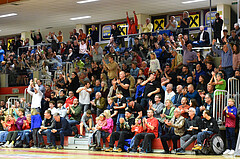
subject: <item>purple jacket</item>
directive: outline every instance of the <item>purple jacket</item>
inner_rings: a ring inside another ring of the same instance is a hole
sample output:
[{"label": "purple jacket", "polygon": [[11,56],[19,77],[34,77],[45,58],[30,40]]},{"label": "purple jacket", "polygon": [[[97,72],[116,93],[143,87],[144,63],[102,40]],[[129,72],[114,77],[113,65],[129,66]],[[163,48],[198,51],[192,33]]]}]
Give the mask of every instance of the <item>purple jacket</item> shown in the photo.
[{"label": "purple jacket", "polygon": [[15,123],[17,127],[18,130],[22,130],[23,122],[23,120],[27,120],[25,116],[21,118],[19,117]]},{"label": "purple jacket", "polygon": [[114,127],[112,118],[108,118],[107,120],[106,118],[107,124],[107,125],[103,127],[102,126],[102,130],[109,132],[111,134],[113,130],[113,125]]}]

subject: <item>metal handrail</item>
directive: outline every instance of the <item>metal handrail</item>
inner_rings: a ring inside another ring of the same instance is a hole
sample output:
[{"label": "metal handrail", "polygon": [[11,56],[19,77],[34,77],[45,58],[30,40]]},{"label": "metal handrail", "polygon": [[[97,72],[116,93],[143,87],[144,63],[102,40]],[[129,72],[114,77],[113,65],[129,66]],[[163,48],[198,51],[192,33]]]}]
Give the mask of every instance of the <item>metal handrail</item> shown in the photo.
[{"label": "metal handrail", "polygon": [[230,98],[234,98],[235,100],[235,105],[238,109],[240,102],[239,104],[240,96],[240,90],[239,86],[240,88],[240,83],[238,79],[234,77],[230,78],[228,80],[228,99]]}]

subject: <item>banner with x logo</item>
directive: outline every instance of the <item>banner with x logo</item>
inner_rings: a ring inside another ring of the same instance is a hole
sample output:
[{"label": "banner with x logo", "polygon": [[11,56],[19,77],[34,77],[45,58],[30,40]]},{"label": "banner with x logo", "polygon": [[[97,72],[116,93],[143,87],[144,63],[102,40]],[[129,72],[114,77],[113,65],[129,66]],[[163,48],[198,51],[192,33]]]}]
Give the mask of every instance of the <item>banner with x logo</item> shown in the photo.
[{"label": "banner with x logo", "polygon": [[199,14],[192,14],[194,15],[189,15],[190,21],[189,27],[192,28],[201,26],[199,25],[200,23],[200,18]]},{"label": "banner with x logo", "polygon": [[159,19],[154,19],[154,31],[160,30],[164,29],[165,23],[165,19],[163,18]]}]

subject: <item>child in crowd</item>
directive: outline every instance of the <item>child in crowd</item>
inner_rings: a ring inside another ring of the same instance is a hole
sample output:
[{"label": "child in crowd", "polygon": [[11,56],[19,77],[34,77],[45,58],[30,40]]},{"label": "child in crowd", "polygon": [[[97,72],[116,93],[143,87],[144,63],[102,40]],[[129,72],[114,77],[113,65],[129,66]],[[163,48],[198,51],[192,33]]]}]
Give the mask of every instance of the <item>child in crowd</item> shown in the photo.
[{"label": "child in crowd", "polygon": [[226,129],[226,138],[228,142],[228,146],[224,153],[222,154],[227,155],[233,155],[235,151],[234,152],[236,144],[235,133],[236,122],[237,108],[235,106],[235,100],[233,98],[229,98],[231,99],[228,99],[228,106],[225,107],[223,113],[224,116],[226,116],[226,121],[225,125]]},{"label": "child in crowd", "polygon": [[133,125],[131,131],[136,133],[134,135],[134,136],[131,141],[130,146],[127,151],[129,153],[131,151],[134,144],[135,138],[136,135],[143,132],[143,128],[141,119],[137,118],[135,120],[135,125]]},{"label": "child in crowd", "polygon": [[[12,115],[8,115],[7,121],[6,122],[2,121],[2,124],[4,128],[7,132],[13,131],[15,131],[17,129],[15,124],[16,120],[15,122],[15,117]],[[10,143],[8,140],[2,147],[8,147],[8,146]],[[8,134],[9,133],[6,133],[4,137],[5,137],[6,137],[6,138],[4,138],[6,142],[6,139]]]},{"label": "child in crowd", "polygon": [[38,113],[36,109],[32,109],[31,114],[32,114],[31,119],[31,127],[30,131],[32,132],[32,136],[33,138],[34,144],[33,148],[36,148],[38,146],[37,143],[37,134],[39,129],[40,129],[42,122],[41,115],[40,117],[39,111]]},{"label": "child in crowd", "polygon": [[93,119],[91,114],[91,110],[87,110],[82,116],[80,126],[80,137],[78,138],[82,138],[83,136],[83,129],[85,126],[87,132],[88,130],[91,134],[92,133],[92,129],[94,126]]}]

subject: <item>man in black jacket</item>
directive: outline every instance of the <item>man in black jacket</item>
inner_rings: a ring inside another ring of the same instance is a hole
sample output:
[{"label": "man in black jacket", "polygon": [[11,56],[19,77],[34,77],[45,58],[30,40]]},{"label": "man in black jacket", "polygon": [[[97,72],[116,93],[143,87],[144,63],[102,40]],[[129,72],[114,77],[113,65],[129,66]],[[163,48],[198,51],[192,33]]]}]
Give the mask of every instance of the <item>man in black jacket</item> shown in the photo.
[{"label": "man in black jacket", "polygon": [[193,109],[192,106],[189,110],[189,117],[185,122],[185,135],[180,138],[180,143],[181,147],[178,149],[177,150],[176,154],[185,154],[185,148],[187,148],[190,144],[196,140],[198,132],[200,132],[202,127],[202,121],[200,117],[196,115],[196,111],[194,107]]},{"label": "man in black jacket", "polygon": [[214,39],[218,40],[216,39],[218,39],[221,44],[221,33],[222,29],[223,21],[220,17],[219,13],[216,13],[215,16],[216,17],[212,25],[212,27],[214,31]]},{"label": "man in black jacket", "polygon": [[[131,111],[129,109],[125,111],[125,118],[120,118],[120,127],[121,131],[115,132],[112,133],[110,139],[109,148],[104,151],[107,152],[121,152],[123,151],[125,139],[129,139],[133,137],[134,133],[130,131],[133,124],[134,126],[135,120],[135,119]],[[116,150],[113,150],[114,144],[118,139],[118,143],[117,148]]]},{"label": "man in black jacket", "polygon": [[[51,141],[53,146],[50,148],[58,149],[63,149],[64,143],[64,136],[68,136],[72,135],[72,129],[70,125],[66,119],[61,117],[60,117],[59,113],[55,113],[53,116],[56,122],[56,126],[55,128],[51,130]],[[55,139],[56,135],[60,135],[60,142],[61,142],[59,147],[57,148],[56,145]]]},{"label": "man in black jacket", "polygon": [[204,116],[203,123],[202,132],[199,132],[197,136],[197,143],[192,150],[200,150],[202,149],[202,145],[205,139],[211,135],[215,133],[218,133],[219,132],[219,128],[217,124],[217,121],[213,118],[211,116],[209,111],[207,110],[206,109],[203,113],[203,118]]},{"label": "man in black jacket", "polygon": [[38,33],[36,36],[34,32],[34,36],[33,33],[32,35],[33,31],[31,31],[31,38],[34,42],[34,45],[38,45],[37,44],[42,42],[42,36],[40,32],[40,28],[38,31]]},{"label": "man in black jacket", "polygon": [[146,117],[147,113],[146,109],[141,105],[133,100],[133,98],[129,97],[128,99],[127,97],[128,108],[126,109],[130,109],[135,118],[142,118]]},{"label": "man in black jacket", "polygon": [[198,42],[198,46],[209,46],[210,41],[209,37],[209,33],[205,31],[204,30],[204,26],[200,26],[200,31],[197,36],[196,39],[192,34],[192,38],[196,41]]}]

